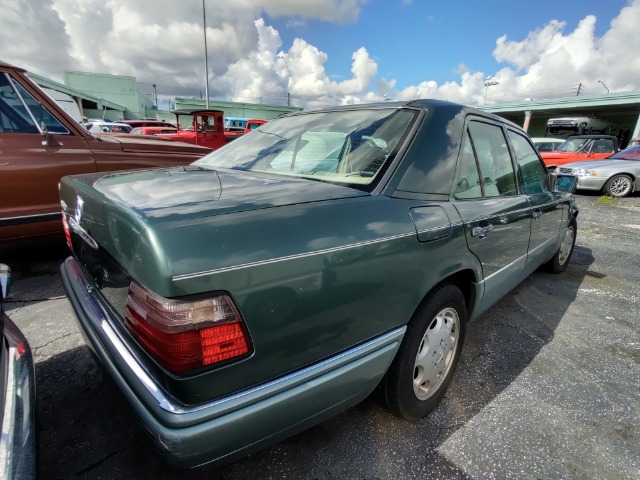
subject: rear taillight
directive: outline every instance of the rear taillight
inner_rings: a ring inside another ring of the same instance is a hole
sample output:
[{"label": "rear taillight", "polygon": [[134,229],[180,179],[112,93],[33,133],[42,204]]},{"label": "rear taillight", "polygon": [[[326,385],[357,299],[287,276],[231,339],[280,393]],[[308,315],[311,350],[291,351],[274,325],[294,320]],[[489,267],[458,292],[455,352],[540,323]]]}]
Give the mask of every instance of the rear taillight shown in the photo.
[{"label": "rear taillight", "polygon": [[63,209],[62,215],[62,219],[63,227],[67,243],[70,249],[73,250],[73,248],[70,230],[69,224],[67,219],[66,214]]},{"label": "rear taillight", "polygon": [[244,355],[248,353],[250,343],[248,333],[236,307],[229,295],[219,294],[207,299],[190,301],[169,300],[149,292],[136,283],[131,282],[125,315],[125,324],[135,337],[160,364],[174,372],[186,372]]}]

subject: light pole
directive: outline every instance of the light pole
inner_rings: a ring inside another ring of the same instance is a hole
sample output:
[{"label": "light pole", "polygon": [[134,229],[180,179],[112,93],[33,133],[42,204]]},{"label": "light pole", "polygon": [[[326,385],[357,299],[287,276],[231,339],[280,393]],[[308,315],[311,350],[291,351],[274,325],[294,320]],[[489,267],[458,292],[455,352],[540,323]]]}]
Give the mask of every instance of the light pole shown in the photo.
[{"label": "light pole", "polygon": [[490,76],[488,76],[484,82],[485,90],[483,103],[486,104],[486,100],[488,88],[491,86],[499,85],[499,83],[501,83],[494,79]]},{"label": "light pole", "polygon": [[209,109],[209,92],[208,71],[208,65],[207,42],[207,36],[206,31],[207,27],[206,23],[206,19],[205,0],[202,0],[203,10],[203,15],[204,37],[205,62],[205,101],[206,109]]},{"label": "light pole", "polygon": [[607,93],[610,93],[610,91],[604,83],[600,80],[597,81],[602,84],[602,85],[605,89]]}]

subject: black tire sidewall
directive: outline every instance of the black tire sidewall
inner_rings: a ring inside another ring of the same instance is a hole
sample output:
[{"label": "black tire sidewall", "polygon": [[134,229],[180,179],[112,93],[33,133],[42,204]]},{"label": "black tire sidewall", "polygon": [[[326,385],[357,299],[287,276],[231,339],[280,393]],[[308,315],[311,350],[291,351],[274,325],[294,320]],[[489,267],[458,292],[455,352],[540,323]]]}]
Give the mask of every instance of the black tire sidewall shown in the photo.
[{"label": "black tire sidewall", "polygon": [[[422,418],[429,414],[440,402],[445,394],[453,376],[462,351],[466,327],[467,315],[465,300],[460,290],[455,285],[444,285],[432,291],[409,323],[407,332],[399,350],[385,378],[385,395],[388,406],[392,412],[408,420],[414,420]],[[425,333],[435,316],[445,308],[452,308],[457,311],[459,318],[458,328],[459,332],[457,347],[452,364],[444,380],[435,394],[425,400],[417,399],[413,389],[413,375],[416,356]]]},{"label": "black tire sidewall", "polygon": [[563,264],[560,264],[559,259],[561,247],[559,247],[557,252],[556,252],[551,260],[548,265],[548,270],[556,274],[564,272],[567,268],[574,250],[577,236],[577,222],[574,217],[570,222],[569,226],[573,227],[574,232],[571,249],[566,260]]}]

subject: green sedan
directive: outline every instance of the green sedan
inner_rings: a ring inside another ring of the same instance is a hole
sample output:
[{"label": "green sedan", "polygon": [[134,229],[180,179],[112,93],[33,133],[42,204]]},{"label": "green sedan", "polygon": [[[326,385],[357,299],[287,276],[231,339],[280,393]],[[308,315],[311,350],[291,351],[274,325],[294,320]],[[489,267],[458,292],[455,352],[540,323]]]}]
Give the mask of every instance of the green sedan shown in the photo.
[{"label": "green sedan", "polygon": [[431,100],[342,107],[289,114],[272,121],[187,167],[65,177],[59,185],[65,232],[73,254],[61,266],[65,289],[87,342],[130,403],[141,433],[167,462],[184,467],[227,462],[299,432],[362,401],[379,386],[391,412],[411,421],[426,416],[438,405],[452,379],[464,342],[466,326],[541,265],[556,274],[566,270],[576,238],[575,177],[549,175],[528,136],[517,126],[501,118],[461,105]]}]

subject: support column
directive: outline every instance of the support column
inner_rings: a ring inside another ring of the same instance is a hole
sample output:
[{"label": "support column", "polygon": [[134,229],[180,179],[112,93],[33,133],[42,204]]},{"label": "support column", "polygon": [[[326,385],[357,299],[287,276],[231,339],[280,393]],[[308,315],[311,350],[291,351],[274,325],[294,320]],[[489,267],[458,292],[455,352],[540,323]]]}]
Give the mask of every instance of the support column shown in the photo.
[{"label": "support column", "polygon": [[630,138],[631,139],[640,137],[640,116],[639,114],[634,130],[633,128],[633,132]]},{"label": "support column", "polygon": [[524,122],[523,127],[522,127],[525,132],[527,132],[529,127],[532,114],[532,111],[525,111],[525,118]]}]

